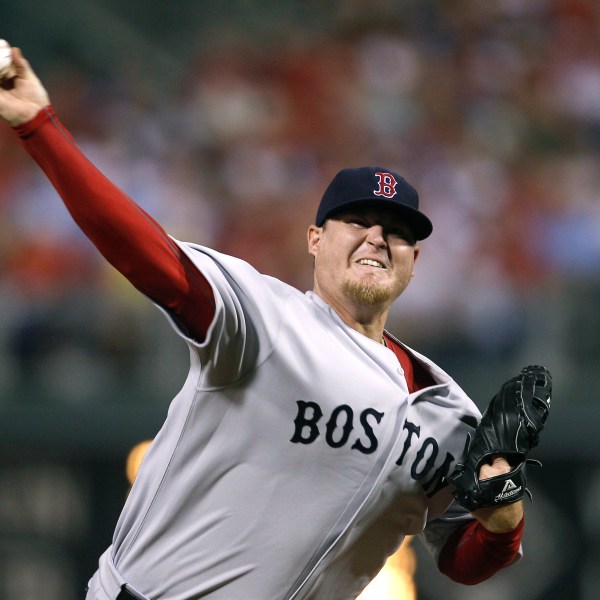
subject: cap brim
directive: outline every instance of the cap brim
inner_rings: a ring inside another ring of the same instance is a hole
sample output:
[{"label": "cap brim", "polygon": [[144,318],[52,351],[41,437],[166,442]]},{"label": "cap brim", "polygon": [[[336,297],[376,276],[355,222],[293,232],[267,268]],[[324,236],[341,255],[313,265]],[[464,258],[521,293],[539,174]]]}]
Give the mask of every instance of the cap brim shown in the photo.
[{"label": "cap brim", "polygon": [[328,219],[332,218],[336,215],[352,208],[366,206],[390,209],[397,213],[408,225],[418,241],[425,239],[430,236],[433,230],[433,226],[429,218],[419,211],[408,206],[392,203],[388,200],[370,198],[359,200],[353,200],[339,205],[333,210],[323,216],[320,223],[315,224],[320,227]]}]

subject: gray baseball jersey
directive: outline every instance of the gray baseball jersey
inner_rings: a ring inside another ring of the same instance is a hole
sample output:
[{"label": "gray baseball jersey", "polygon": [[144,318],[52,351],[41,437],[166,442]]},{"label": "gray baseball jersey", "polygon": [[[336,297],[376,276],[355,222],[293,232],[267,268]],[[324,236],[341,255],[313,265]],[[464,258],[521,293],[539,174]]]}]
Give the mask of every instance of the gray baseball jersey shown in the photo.
[{"label": "gray baseball jersey", "polygon": [[305,599],[347,600],[356,597],[407,535],[423,532],[435,555],[455,525],[471,517],[454,503],[442,479],[461,454],[466,435],[480,415],[475,405],[446,373],[423,356],[407,348],[430,372],[437,385],[410,394],[400,364],[393,352],[347,326],[329,305],[311,291],[305,294],[273,278],[260,274],[245,262],[196,245],[177,242],[212,285],[217,309],[205,342],[197,343],[167,315],[190,349],[191,365],[187,379],[169,409],[167,418],[144,459],[117,526],[111,547],[106,551],[90,584],[87,600],[113,600],[124,582],[141,598],[156,600],[188,600],[194,598],[262,600]]}]

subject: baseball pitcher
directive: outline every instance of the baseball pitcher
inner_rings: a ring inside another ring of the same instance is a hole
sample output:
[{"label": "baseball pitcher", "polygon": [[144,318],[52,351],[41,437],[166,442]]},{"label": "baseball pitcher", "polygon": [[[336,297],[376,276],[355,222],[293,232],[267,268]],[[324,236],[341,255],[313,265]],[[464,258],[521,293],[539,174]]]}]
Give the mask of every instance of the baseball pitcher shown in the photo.
[{"label": "baseball pitcher", "polygon": [[53,110],[46,91],[18,49],[11,50],[16,75],[0,89],[0,114],[57,190],[74,220],[109,262],[160,309],[189,349],[190,370],[143,462],[111,541],[89,583],[86,600],[192,600],[206,597],[215,600],[347,600],[357,597],[407,535],[420,535],[441,572],[466,585],[482,581],[520,558],[527,459],[547,418],[551,394],[551,375],[541,366],[528,366],[502,386],[483,416],[457,383],[437,365],[384,330],[389,308],[410,283],[422,242],[433,231],[431,221],[420,211],[417,191],[400,175],[380,166],[340,170],[325,191],[314,222],[307,230],[308,255],[314,263],[314,288],[305,293],[259,272],[240,259],[170,237],[157,222],[110,182],[83,154]]}]

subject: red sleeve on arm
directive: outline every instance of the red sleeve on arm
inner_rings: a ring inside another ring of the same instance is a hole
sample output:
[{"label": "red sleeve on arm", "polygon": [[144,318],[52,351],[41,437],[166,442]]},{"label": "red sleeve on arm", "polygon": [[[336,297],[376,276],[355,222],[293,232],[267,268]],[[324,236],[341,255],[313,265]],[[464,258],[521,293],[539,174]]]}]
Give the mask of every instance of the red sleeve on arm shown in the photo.
[{"label": "red sleeve on arm", "polygon": [[199,341],[204,339],[215,312],[214,297],[209,283],[171,239],[159,224],[101,173],[82,153],[69,133],[59,121],[49,105],[29,122],[15,128],[26,150],[39,165],[59,194],[75,222],[109,262],[137,288],[155,302],[166,309],[187,328],[189,335]]},{"label": "red sleeve on arm", "polygon": [[459,583],[470,585],[476,584],[487,579],[503,568],[512,563],[517,556],[522,536],[524,524],[524,518],[514,530],[503,533],[493,533],[488,531],[477,521],[473,521],[453,532],[442,549],[438,563],[440,571]]}]

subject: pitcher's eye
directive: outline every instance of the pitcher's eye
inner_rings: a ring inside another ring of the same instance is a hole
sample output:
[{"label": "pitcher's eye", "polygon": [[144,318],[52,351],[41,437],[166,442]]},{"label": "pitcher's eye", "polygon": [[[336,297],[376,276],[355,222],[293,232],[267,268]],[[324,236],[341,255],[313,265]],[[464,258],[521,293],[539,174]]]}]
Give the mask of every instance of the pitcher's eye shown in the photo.
[{"label": "pitcher's eye", "polygon": [[368,223],[367,222],[364,218],[353,215],[348,215],[342,219],[344,222],[359,227],[368,227]]},{"label": "pitcher's eye", "polygon": [[416,242],[414,235],[411,231],[404,227],[398,228],[391,228],[386,231],[386,235],[392,237],[403,240],[410,244],[410,245],[414,245]]}]

